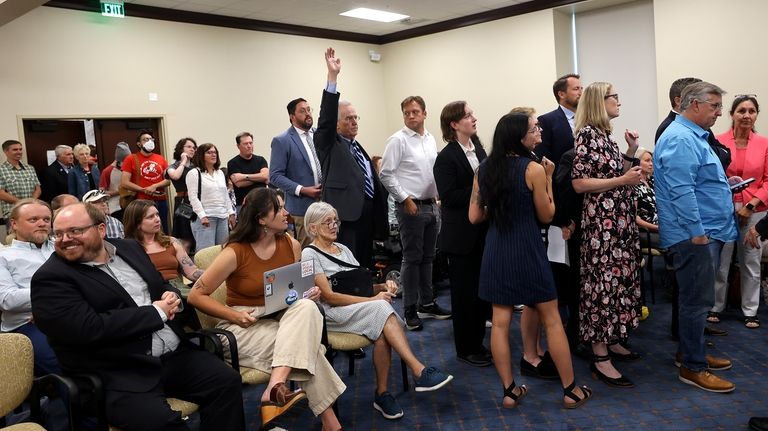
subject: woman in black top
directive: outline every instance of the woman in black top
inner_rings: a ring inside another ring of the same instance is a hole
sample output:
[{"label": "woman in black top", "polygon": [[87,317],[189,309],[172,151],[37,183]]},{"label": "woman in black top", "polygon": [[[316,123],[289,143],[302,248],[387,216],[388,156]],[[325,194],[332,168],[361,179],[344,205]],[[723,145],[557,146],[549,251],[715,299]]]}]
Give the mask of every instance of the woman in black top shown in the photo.
[{"label": "woman in black top", "polygon": [[[191,161],[197,148],[197,143],[192,137],[186,137],[179,140],[175,146],[173,155],[174,163],[169,166],[166,171],[165,177],[171,181],[176,191],[174,202],[174,208],[182,202],[189,202],[187,194],[186,177],[189,171],[194,167]],[[190,225],[190,220],[183,217],[174,215],[173,224],[172,236],[180,240],[188,253],[195,250],[195,242]]]}]

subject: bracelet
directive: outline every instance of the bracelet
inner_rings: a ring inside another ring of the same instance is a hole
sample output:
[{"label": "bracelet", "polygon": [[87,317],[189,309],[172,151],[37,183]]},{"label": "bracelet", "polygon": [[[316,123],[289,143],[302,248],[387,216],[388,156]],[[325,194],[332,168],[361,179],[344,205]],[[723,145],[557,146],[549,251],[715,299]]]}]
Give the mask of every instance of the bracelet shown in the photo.
[{"label": "bracelet", "polygon": [[626,154],[622,153],[622,156],[625,161],[632,162],[633,164],[640,161],[638,160],[640,159],[633,157],[627,156]]}]

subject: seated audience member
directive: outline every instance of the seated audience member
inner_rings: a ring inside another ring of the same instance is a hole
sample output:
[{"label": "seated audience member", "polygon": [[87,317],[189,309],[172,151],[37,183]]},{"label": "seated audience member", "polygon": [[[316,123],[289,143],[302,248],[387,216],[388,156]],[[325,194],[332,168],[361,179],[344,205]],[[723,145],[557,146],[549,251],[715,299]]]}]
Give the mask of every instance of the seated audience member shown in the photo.
[{"label": "seated audience member", "polygon": [[170,429],[188,430],[179,412],[171,410],[165,397],[174,397],[200,404],[200,430],[241,430],[245,428],[240,375],[222,361],[191,344],[174,318],[181,303],[179,292],[164,281],[140,245],[133,240],[105,239],[105,220],[103,212],[92,205],[86,203],[70,205],[60,210],[53,219],[55,253],[34,275],[32,281],[32,310],[36,323],[46,335],[66,373],[95,373],[104,384],[107,421],[112,425],[124,430]]},{"label": "seated audience member", "polygon": [[340,222],[336,211],[329,203],[317,202],[310,205],[304,216],[305,230],[312,240],[311,244],[302,250],[302,260],[315,259],[315,283],[320,289],[321,303],[324,307],[328,330],[358,334],[366,337],[374,343],[373,361],[376,373],[376,389],[373,407],[388,419],[396,419],[403,416],[403,411],[392,394],[388,392],[387,380],[391,361],[391,349],[395,350],[410,368],[416,380],[416,392],[438,390],[452,380],[453,376],[446,374],[434,367],[425,367],[412,352],[402,327],[404,323],[392,307],[391,303],[397,289],[395,283],[389,279],[385,285],[377,285],[375,295],[370,297],[361,297],[334,292],[328,278],[342,272],[351,270],[349,266],[342,265],[360,266],[350,249],[346,246],[336,241]]},{"label": "seated audience member", "polygon": [[[176,191],[174,202],[174,209],[183,203],[189,203],[188,191],[186,184],[186,175],[195,167],[192,163],[197,147],[196,141],[190,137],[186,137],[179,140],[174,149],[173,155],[174,161],[168,168],[165,173],[165,177],[171,181]],[[174,214],[173,219],[172,236],[180,240],[187,252],[194,251],[194,236],[191,227],[191,223],[190,219]]]},{"label": "seated audience member", "polygon": [[81,199],[87,191],[98,189],[98,185],[100,181],[100,172],[97,165],[91,164],[90,149],[86,144],[76,144],[73,150],[76,161],[72,169],[70,169],[68,176],[68,187],[69,193]]},{"label": "seated audience member", "polygon": [[653,179],[653,152],[641,147],[636,151],[636,157],[639,161],[641,176],[641,182],[634,187],[637,194],[637,207],[636,222],[638,227],[646,231],[650,232],[650,245],[648,241],[649,235],[645,232],[640,232],[640,241],[641,247],[646,247],[650,246],[656,248],[660,248],[658,232],[658,215],[656,209],[656,204]]},{"label": "seated audience member", "polygon": [[36,376],[60,372],[58,361],[45,336],[33,322],[30,293],[30,281],[32,276],[54,251],[53,243],[49,238],[51,226],[51,211],[47,203],[36,199],[29,198],[18,201],[12,208],[10,214],[11,224],[16,236],[9,247],[0,249],[0,309],[2,317],[1,332],[14,332],[24,334],[32,341],[34,352],[34,372]]},{"label": "seated audience member", "polygon": [[235,210],[230,200],[225,174],[220,168],[220,160],[218,150],[213,144],[205,143],[197,148],[193,161],[196,168],[190,171],[185,180],[188,192],[189,201],[197,217],[191,224],[197,251],[211,246],[225,243],[229,232],[229,227],[235,224]]},{"label": "seated audience member", "polygon": [[130,153],[129,145],[125,142],[119,142],[116,147],[115,152],[115,158],[113,162],[105,168],[101,173],[99,184],[99,188],[110,196],[107,202],[109,209],[109,214],[117,219],[122,221],[122,209],[120,205],[120,198],[119,189],[122,177],[122,162]]},{"label": "seated audience member", "polygon": [[71,204],[80,202],[77,197],[69,194],[62,194],[58,195],[51,200],[51,210],[54,211],[58,210],[60,208]]},{"label": "seated audience member", "polygon": [[136,200],[126,207],[124,215],[126,237],[137,240],[144,248],[150,259],[161,274],[164,280],[178,288],[183,292],[186,288],[180,281],[180,274],[192,281],[197,281],[203,271],[199,269],[188,255],[180,241],[163,233],[158,211],[153,202],[145,200]]},{"label": "seated audience member", "polygon": [[122,222],[109,215],[109,208],[107,203],[109,196],[102,191],[97,189],[98,190],[92,190],[86,193],[83,197],[83,202],[91,203],[103,212],[105,216],[106,234],[106,238],[117,238],[121,239],[125,237],[124,227]]},{"label": "seated audience member", "polygon": [[[298,401],[307,397],[311,411],[321,418],[324,430],[340,430],[341,426],[331,406],[346,387],[325,357],[325,349],[321,343],[323,317],[314,301],[320,298],[320,290],[316,287],[309,290],[307,299],[300,299],[282,312],[264,316],[264,294],[263,273],[299,261],[301,254],[299,243],[286,234],[288,213],[285,209],[283,199],[274,188],[257,188],[247,194],[240,212],[240,221],[231,234],[222,251],[195,284],[189,295],[189,303],[205,313],[222,319],[219,327],[233,332],[237,340],[240,364],[271,374],[269,382],[261,397],[261,415],[263,427],[296,405]],[[227,286],[226,304],[222,304],[209,296],[226,280]],[[285,383],[289,376],[291,380],[297,381],[302,389],[291,392]]]}]

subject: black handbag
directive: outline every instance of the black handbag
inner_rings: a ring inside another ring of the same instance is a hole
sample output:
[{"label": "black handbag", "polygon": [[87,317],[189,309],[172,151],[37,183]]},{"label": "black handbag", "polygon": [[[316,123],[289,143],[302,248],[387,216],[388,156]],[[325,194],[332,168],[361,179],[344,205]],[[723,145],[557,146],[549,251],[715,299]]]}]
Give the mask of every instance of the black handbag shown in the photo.
[{"label": "black handbag", "polygon": [[372,275],[369,269],[364,267],[350,264],[334,257],[324,252],[315,246],[309,244],[308,248],[311,248],[324,256],[336,264],[352,269],[345,271],[341,271],[328,278],[333,292],[361,297],[373,297],[373,280]]},{"label": "black handbag", "polygon": [[[193,221],[197,220],[197,216],[192,207],[190,201],[182,199],[176,206],[174,210],[174,215],[180,217]],[[198,168],[199,175],[198,176],[198,191],[197,196],[200,201],[201,197],[201,172]]]}]

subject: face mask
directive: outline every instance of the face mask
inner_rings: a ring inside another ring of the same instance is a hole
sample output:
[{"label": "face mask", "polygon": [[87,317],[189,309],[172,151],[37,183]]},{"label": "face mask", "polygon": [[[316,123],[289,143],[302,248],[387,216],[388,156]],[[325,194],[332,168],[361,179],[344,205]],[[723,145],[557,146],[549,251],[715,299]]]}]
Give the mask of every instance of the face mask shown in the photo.
[{"label": "face mask", "polygon": [[144,143],[143,147],[142,147],[145,152],[152,152],[155,148],[155,144],[154,140],[150,140],[145,143]]}]

